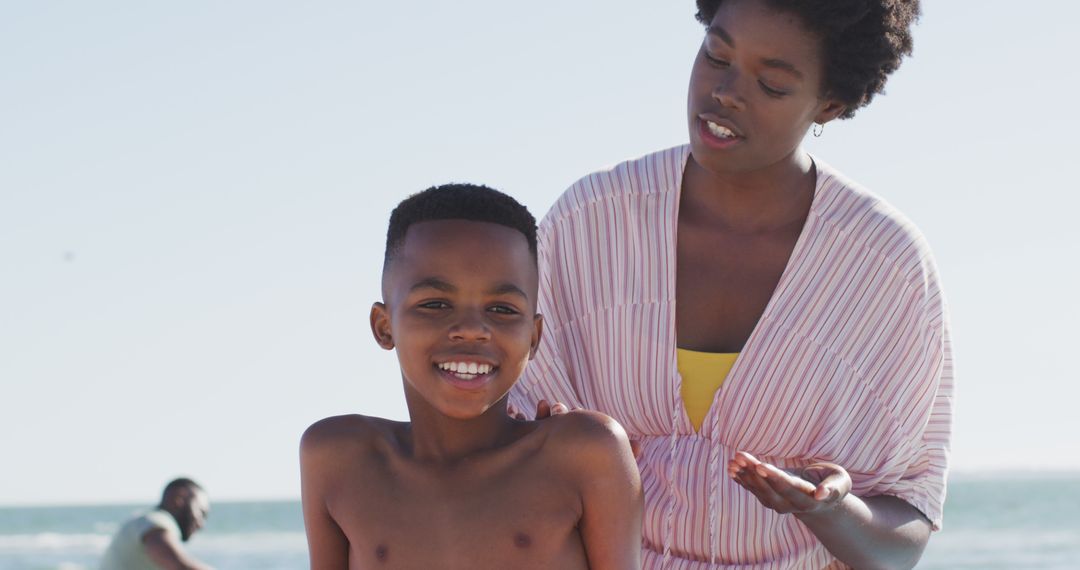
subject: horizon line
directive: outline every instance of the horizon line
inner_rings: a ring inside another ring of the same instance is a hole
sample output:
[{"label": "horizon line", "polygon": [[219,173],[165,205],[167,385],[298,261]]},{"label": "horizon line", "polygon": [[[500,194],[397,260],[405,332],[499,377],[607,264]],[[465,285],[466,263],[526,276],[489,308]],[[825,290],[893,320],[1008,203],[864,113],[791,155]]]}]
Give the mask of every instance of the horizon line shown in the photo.
[{"label": "horizon line", "polygon": [[[951,480],[970,481],[1004,478],[1020,479],[1029,478],[1052,479],[1063,479],[1080,478],[1080,467],[1063,467],[1059,468],[1020,468],[962,469],[950,470],[949,476]],[[156,505],[157,500],[141,501],[134,499],[120,499],[112,501],[77,500],[11,502],[0,500],[0,510],[6,510],[43,508],[73,508],[118,507],[130,506],[134,508],[150,507]],[[261,503],[283,503],[300,502],[300,495],[293,496],[263,497],[226,497],[218,499],[211,496],[211,505]]]}]

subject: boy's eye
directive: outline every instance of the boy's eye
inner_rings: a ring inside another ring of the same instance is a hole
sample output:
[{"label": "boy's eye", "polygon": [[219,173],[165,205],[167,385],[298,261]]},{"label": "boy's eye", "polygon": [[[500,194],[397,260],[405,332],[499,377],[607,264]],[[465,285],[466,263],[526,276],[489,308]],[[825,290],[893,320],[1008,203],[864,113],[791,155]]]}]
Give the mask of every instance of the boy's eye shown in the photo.
[{"label": "boy's eye", "polygon": [[443,301],[425,301],[418,305],[419,308],[428,309],[441,309],[448,308],[449,304]]},{"label": "boy's eye", "polygon": [[788,92],[774,88],[763,82],[764,81],[759,80],[758,83],[761,88],[767,95],[771,97],[778,98],[788,95]]},{"label": "boy's eye", "polygon": [[489,310],[498,314],[511,315],[520,313],[515,308],[505,305],[494,305]]}]

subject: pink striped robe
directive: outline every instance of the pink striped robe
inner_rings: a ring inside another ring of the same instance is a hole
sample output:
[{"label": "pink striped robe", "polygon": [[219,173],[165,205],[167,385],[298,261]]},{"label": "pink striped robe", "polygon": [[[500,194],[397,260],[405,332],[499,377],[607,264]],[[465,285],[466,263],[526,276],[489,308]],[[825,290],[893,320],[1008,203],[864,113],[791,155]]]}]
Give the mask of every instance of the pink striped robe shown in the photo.
[{"label": "pink striped robe", "polygon": [[838,463],[850,472],[857,496],[888,494],[907,500],[940,528],[949,451],[953,382],[945,307],[931,255],[917,229],[890,206],[818,161],[814,203],[777,290],[713,403],[698,435],[682,407],[676,360],[675,307],[676,228],[682,175],[690,148],[683,146],[652,154],[585,177],[571,186],[540,223],[541,268],[540,305],[547,326],[538,354],[512,393],[511,406],[528,411],[542,398],[601,411],[617,419],[644,448],[639,461],[645,492],[643,554],[644,568],[843,568],[795,517],[767,510],[726,476],[726,461],[740,449],[781,467],[792,468],[823,460]]}]

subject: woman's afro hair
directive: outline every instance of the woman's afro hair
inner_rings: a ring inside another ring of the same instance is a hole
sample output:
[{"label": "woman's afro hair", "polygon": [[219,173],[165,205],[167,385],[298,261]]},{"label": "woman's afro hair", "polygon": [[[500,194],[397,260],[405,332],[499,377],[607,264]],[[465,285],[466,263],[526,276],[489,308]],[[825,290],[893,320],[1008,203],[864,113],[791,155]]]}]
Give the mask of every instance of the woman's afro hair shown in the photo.
[{"label": "woman's afro hair", "polygon": [[[851,118],[857,109],[867,105],[877,93],[883,92],[887,77],[898,68],[903,57],[911,54],[913,46],[911,28],[920,15],[919,0],[762,0],[771,8],[796,15],[805,27],[823,39],[824,77],[824,94],[848,105],[841,118]],[[697,0],[697,20],[708,26],[723,0]]]}]

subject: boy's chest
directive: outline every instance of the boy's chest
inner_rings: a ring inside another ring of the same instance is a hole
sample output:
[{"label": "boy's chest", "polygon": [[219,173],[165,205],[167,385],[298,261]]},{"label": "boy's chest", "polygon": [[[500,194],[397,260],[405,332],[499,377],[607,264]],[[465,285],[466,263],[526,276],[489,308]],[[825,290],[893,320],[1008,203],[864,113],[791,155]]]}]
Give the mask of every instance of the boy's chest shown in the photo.
[{"label": "boy's chest", "polygon": [[381,468],[366,469],[354,485],[332,501],[331,513],[350,541],[350,568],[417,568],[576,567],[579,560],[584,568],[584,554],[576,527],[581,514],[580,499],[572,485],[555,474],[530,471],[528,465],[500,472],[439,474],[421,470],[396,472]]}]

